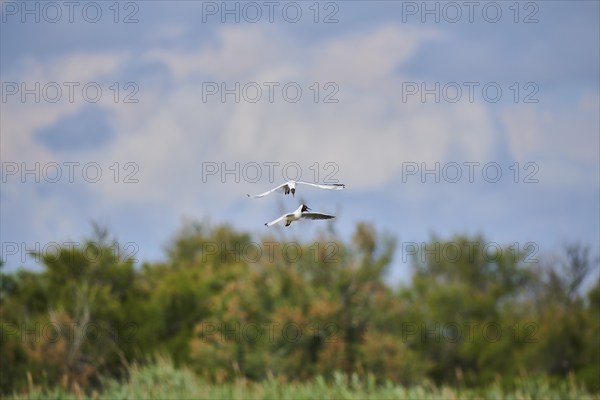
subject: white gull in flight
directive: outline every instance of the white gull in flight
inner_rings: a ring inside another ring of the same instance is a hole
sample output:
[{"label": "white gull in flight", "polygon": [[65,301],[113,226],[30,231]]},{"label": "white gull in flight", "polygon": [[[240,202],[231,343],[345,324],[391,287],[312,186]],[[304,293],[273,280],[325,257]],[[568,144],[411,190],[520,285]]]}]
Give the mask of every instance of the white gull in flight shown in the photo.
[{"label": "white gull in flight", "polygon": [[272,221],[264,224],[267,226],[271,226],[283,221],[285,221],[285,227],[289,226],[292,222],[297,221],[301,219],[315,219],[319,220],[324,219],[331,219],[336,217],[328,214],[313,212],[312,213],[310,208],[304,204],[301,204],[298,209],[297,209],[292,213],[285,214],[278,218]]},{"label": "white gull in flight", "polygon": [[291,192],[293,197],[295,196],[296,186],[298,184],[304,184],[323,189],[334,190],[340,190],[345,188],[345,185],[336,183],[334,184],[319,184],[311,183],[303,181],[293,181],[293,180],[282,184],[266,192],[257,195],[253,195],[247,194],[248,197],[260,198],[268,195],[274,192],[278,192],[287,195]]}]

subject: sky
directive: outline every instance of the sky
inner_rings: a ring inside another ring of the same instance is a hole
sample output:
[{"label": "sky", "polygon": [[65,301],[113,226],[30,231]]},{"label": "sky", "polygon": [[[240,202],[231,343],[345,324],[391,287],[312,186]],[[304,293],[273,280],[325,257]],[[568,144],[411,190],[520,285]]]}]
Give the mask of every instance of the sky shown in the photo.
[{"label": "sky", "polygon": [[[484,235],[481,251],[504,244],[527,250],[532,260],[556,255],[568,243],[583,243],[597,257],[600,243],[600,3],[596,1],[448,2],[376,1],[220,2],[180,1],[14,2],[0,1],[1,139],[1,224],[2,259],[7,268],[39,268],[39,262],[28,251],[52,252],[56,245],[82,241],[92,233],[92,222],[105,226],[140,262],[165,260],[167,247],[187,220],[214,225],[225,223],[261,238],[272,235],[284,243],[315,238],[321,232],[334,232],[349,240],[358,222],[366,222],[397,240],[396,256],[388,277],[393,283],[410,277],[409,254],[434,237],[448,240],[455,235]],[[337,215],[333,222],[313,221],[268,229],[264,223],[295,209],[302,200],[314,210]],[[346,184],[345,191],[328,191],[302,186],[293,198],[277,194],[252,200],[245,193],[260,193],[296,177],[311,182]]]}]

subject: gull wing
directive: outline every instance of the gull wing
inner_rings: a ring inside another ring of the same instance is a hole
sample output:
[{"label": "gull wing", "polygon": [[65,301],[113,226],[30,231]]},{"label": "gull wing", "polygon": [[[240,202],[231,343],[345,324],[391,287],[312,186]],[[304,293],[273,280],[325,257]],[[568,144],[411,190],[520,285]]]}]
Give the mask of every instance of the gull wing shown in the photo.
[{"label": "gull wing", "polygon": [[264,224],[269,227],[270,226],[274,225],[284,220],[287,215],[286,213],[278,218],[270,222]]},{"label": "gull wing", "polygon": [[256,195],[247,194],[248,197],[258,198],[263,197],[270,194],[271,193],[277,191],[281,193],[286,193],[284,192],[289,191],[289,187],[287,182],[286,182],[266,192]]},{"label": "gull wing", "polygon": [[301,218],[312,219],[317,220],[330,219],[335,218],[335,216],[327,214],[314,212],[306,212],[302,213]]},{"label": "gull wing", "polygon": [[336,190],[340,190],[345,188],[345,184],[337,184],[339,183],[331,184],[318,184],[302,181],[297,181],[296,183],[308,185],[319,188],[323,189]]}]

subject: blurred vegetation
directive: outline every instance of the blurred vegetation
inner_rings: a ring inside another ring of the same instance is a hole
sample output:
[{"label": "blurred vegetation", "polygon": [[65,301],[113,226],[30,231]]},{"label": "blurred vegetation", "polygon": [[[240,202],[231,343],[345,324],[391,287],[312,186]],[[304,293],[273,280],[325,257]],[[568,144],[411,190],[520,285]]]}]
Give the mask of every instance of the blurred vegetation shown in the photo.
[{"label": "blurred vegetation", "polygon": [[[586,291],[581,287],[597,264],[586,248],[575,244],[565,248],[562,257],[531,263],[526,252],[510,246],[475,250],[472,243],[485,244],[485,237],[434,238],[413,256],[411,283],[392,287],[384,282],[396,249],[396,240],[360,223],[348,243],[331,233],[321,233],[314,242],[281,241],[273,237],[256,238],[226,226],[209,227],[189,222],[173,239],[164,262],[145,263],[138,267],[101,228],[80,247],[60,249],[59,254],[37,254],[45,268],[41,271],[19,270],[1,274],[0,312],[0,394],[28,394],[29,398],[64,397],[64,393],[121,397],[234,397],[263,398],[274,397],[391,398],[506,397],[537,398],[552,390],[560,395],[600,392],[600,281]],[[321,387],[328,395],[315,395]]]},{"label": "blurred vegetation", "polygon": [[42,390],[36,387],[20,399],[70,399],[77,400],[86,398],[127,399],[173,398],[180,399],[322,399],[345,399],[352,400],[375,399],[430,399],[435,400],[458,399],[511,399],[526,400],[549,399],[572,399],[583,400],[600,399],[600,393],[592,394],[570,379],[552,387],[546,379],[516,379],[511,389],[506,389],[495,383],[483,388],[461,388],[425,384],[406,387],[387,381],[383,384],[376,384],[376,380],[371,373],[361,379],[356,372],[349,376],[336,371],[330,380],[325,380],[321,375],[303,382],[289,381],[283,377],[276,378],[270,377],[260,382],[254,382],[244,378],[237,378],[233,381],[217,384],[198,379],[192,371],[185,367],[175,368],[170,360],[163,359],[143,366],[134,365],[129,369],[128,380],[123,382],[112,379],[104,380],[102,393],[92,391],[89,395],[82,391],[69,391],[59,388]]}]

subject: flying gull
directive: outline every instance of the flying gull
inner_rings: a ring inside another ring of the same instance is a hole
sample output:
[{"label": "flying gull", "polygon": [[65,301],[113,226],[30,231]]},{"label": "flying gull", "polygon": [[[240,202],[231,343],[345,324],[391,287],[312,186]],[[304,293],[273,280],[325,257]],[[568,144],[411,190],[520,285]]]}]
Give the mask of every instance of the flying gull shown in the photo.
[{"label": "flying gull", "polygon": [[312,219],[314,220],[331,219],[336,217],[328,214],[313,212],[312,213],[310,208],[304,204],[302,204],[292,213],[285,214],[278,218],[272,221],[264,224],[267,226],[271,226],[283,221],[285,221],[285,227],[289,226],[292,222],[297,221],[301,219]]},{"label": "flying gull", "polygon": [[287,195],[291,192],[293,197],[295,196],[296,186],[298,184],[304,184],[323,189],[334,190],[340,190],[345,188],[345,185],[336,183],[334,184],[318,184],[301,181],[293,181],[293,180],[282,184],[266,192],[257,195],[253,195],[247,194],[248,197],[260,198],[268,195],[274,192],[278,192]]}]

